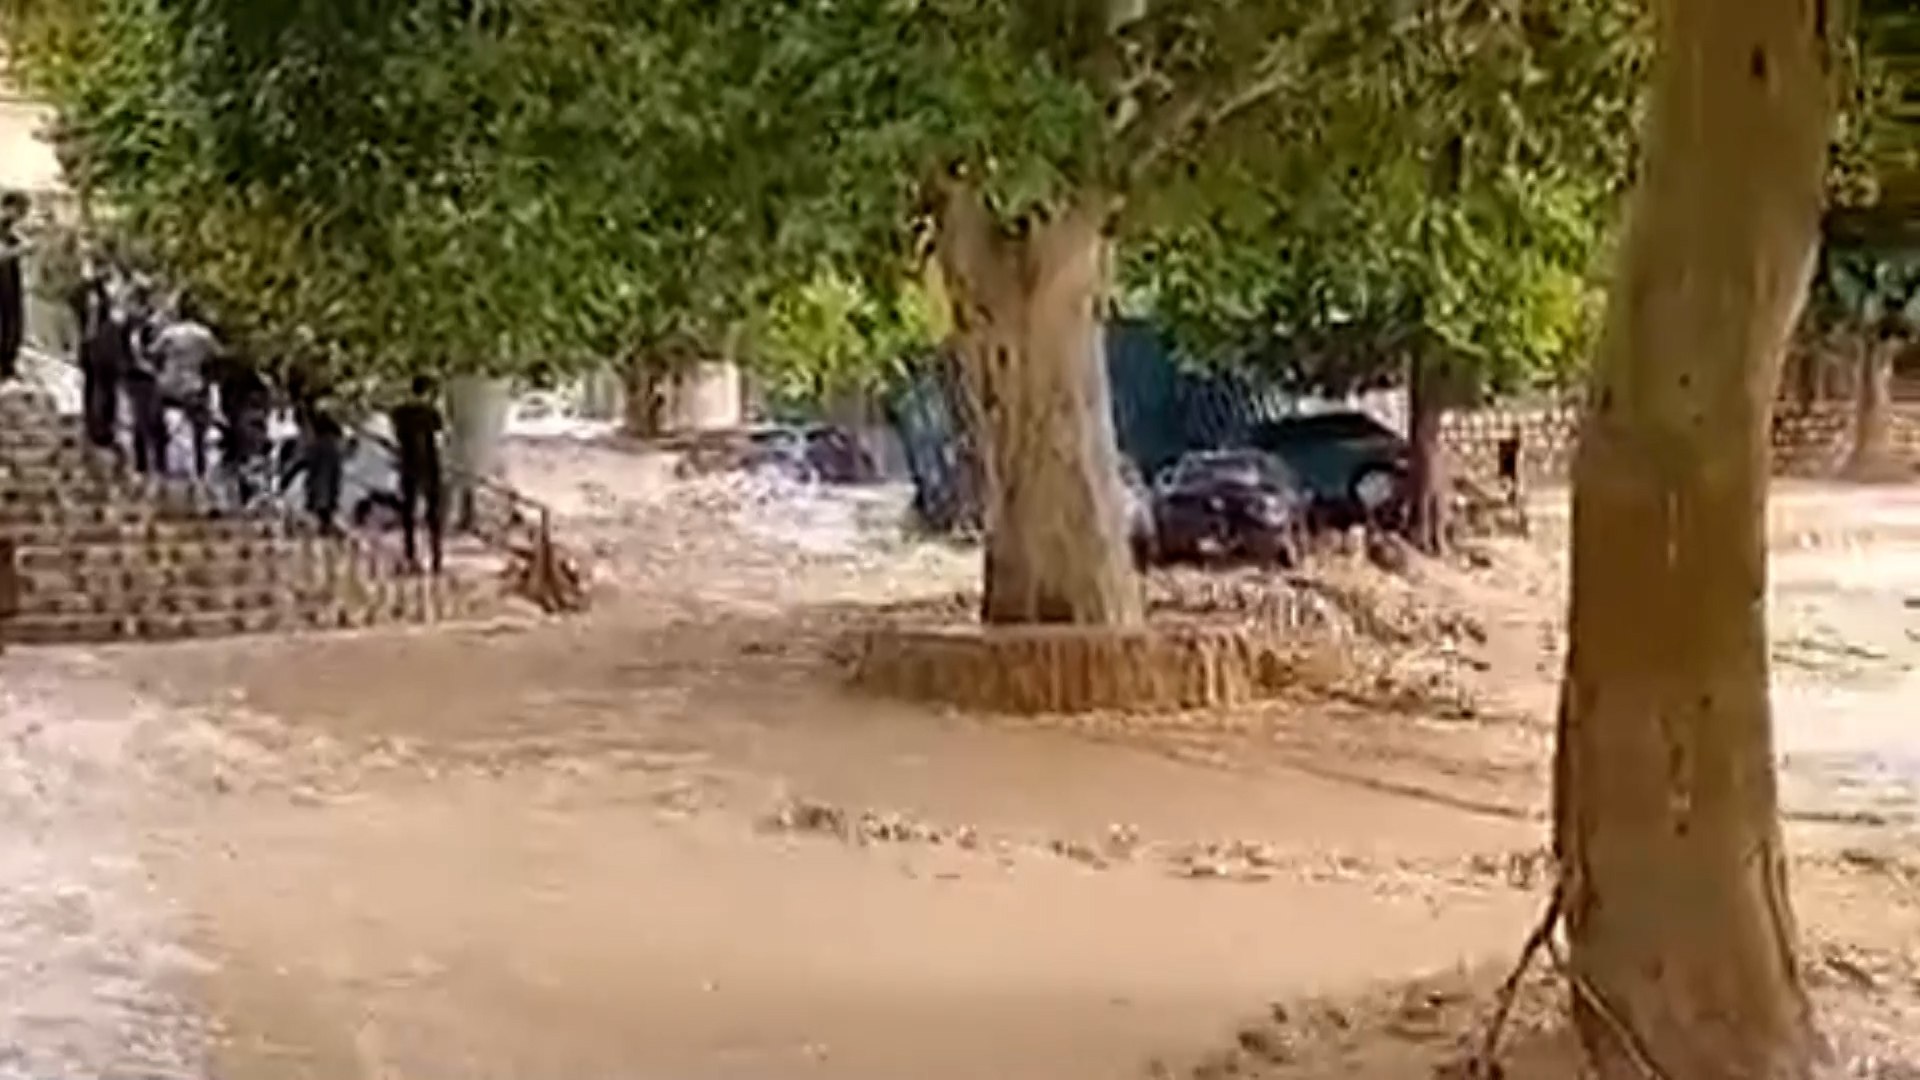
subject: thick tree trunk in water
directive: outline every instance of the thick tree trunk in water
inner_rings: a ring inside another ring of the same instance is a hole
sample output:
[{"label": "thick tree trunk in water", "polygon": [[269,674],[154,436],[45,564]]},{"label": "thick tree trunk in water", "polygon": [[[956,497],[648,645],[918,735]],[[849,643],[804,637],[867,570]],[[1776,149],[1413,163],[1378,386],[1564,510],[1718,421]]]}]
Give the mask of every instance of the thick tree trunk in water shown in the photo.
[{"label": "thick tree trunk in water", "polygon": [[954,314],[955,337],[976,430],[985,490],[986,557],[983,619],[992,623],[1133,624],[1143,619],[1143,598],[1126,540],[1122,491],[1100,322],[1108,269],[1103,215],[1089,200],[1013,234],[995,222],[976,191],[955,184],[940,209],[937,255]]},{"label": "thick tree trunk in water", "polygon": [[1857,343],[1860,352],[1855,394],[1855,418],[1853,446],[1845,472],[1852,478],[1866,480],[1886,478],[1898,471],[1892,454],[1891,391],[1893,350],[1890,343],[1881,339],[1877,333],[1868,333]]},{"label": "thick tree trunk in water", "polygon": [[1408,396],[1410,463],[1406,528],[1409,542],[1428,555],[1440,555],[1448,545],[1451,485],[1441,434],[1445,414],[1444,377],[1438,366],[1416,354],[1409,363]]},{"label": "thick tree trunk in water", "polygon": [[1665,0],[1642,184],[1636,195],[1575,472],[1571,641],[1556,768],[1556,834],[1574,982],[1574,1018],[1601,1080],[1801,1080],[1809,1075],[1819,1044],[1801,979],[1778,819],[1768,684],[1765,509],[1770,417],[1784,348],[1809,282],[1818,231],[1828,119],[1823,26],[1804,0]]},{"label": "thick tree trunk in water", "polygon": [[506,429],[513,399],[513,383],[508,379],[468,375],[448,379],[446,393],[445,515],[450,528],[467,533],[493,525],[481,520],[482,480],[498,480],[504,476]]},{"label": "thick tree trunk in water", "polygon": [[1857,369],[1848,371],[1850,365],[1839,362],[1833,342],[1829,338],[1820,355],[1819,374],[1822,401],[1840,400],[1851,393]]},{"label": "thick tree trunk in water", "polygon": [[1810,410],[1822,400],[1824,359],[1821,339],[1809,338],[1794,353],[1792,359],[1796,403],[1803,410]]},{"label": "thick tree trunk in water", "polygon": [[662,434],[665,424],[665,389],[668,369],[665,363],[648,353],[640,352],[628,358],[622,366],[622,432],[633,438],[653,438]]}]

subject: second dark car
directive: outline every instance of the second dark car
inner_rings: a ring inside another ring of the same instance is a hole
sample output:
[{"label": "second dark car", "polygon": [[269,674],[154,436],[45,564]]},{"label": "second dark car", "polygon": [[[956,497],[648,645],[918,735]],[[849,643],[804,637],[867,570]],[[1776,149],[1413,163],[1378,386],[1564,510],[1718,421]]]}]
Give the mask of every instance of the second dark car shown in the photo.
[{"label": "second dark car", "polygon": [[1307,525],[1311,496],[1297,476],[1277,458],[1260,450],[1241,450],[1189,452],[1160,476],[1153,494],[1154,548],[1158,560],[1171,561],[1237,558],[1289,566],[1297,559],[1299,541]]},{"label": "second dark car", "polygon": [[1310,492],[1317,524],[1341,528],[1364,523],[1391,525],[1405,510],[1410,449],[1403,436],[1363,412],[1342,411],[1286,417],[1257,425],[1251,433],[1251,445],[1281,459]]}]

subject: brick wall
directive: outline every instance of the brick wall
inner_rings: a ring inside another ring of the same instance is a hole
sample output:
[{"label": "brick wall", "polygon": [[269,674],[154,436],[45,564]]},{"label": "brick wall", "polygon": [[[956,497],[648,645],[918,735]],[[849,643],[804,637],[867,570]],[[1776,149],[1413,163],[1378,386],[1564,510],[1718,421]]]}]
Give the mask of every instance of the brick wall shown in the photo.
[{"label": "brick wall", "polygon": [[1443,421],[1442,441],[1451,453],[1455,470],[1470,475],[1488,479],[1497,473],[1498,443],[1516,431],[1521,438],[1523,478],[1532,482],[1562,477],[1569,471],[1576,434],[1578,409],[1570,404],[1553,402],[1533,404],[1512,403],[1452,412]]},{"label": "brick wall", "polygon": [[[1522,437],[1523,475],[1531,481],[1565,478],[1570,468],[1577,427],[1578,407],[1567,403],[1536,404],[1504,404],[1449,414],[1442,436],[1457,469],[1471,476],[1490,477],[1496,471],[1498,442],[1515,429]],[[1814,477],[1832,475],[1843,465],[1850,451],[1854,408],[1851,402],[1826,402],[1807,407],[1783,403],[1776,413],[1773,432],[1774,470],[1779,475]],[[1897,457],[1920,468],[1920,401],[1906,401],[1893,405],[1892,437]]]}]

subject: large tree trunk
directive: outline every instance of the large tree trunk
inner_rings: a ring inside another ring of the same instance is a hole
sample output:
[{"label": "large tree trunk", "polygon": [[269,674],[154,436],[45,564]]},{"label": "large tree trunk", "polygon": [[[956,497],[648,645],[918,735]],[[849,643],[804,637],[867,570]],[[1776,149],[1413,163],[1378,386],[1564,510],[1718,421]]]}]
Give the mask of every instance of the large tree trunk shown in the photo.
[{"label": "large tree trunk", "polygon": [[1824,354],[1824,336],[1808,333],[1796,338],[1796,348],[1790,353],[1795,402],[1800,411],[1810,411],[1822,401]]},{"label": "large tree trunk", "polygon": [[954,317],[955,337],[980,452],[985,492],[986,545],[983,620],[993,623],[1133,624],[1143,619],[1143,599],[1126,540],[1122,488],[1100,323],[1108,271],[1104,216],[1093,199],[1013,233],[998,225],[976,191],[956,183],[941,203],[936,253]]},{"label": "large tree trunk", "polygon": [[1439,555],[1446,549],[1450,532],[1451,486],[1445,451],[1441,440],[1446,401],[1446,380],[1440,366],[1418,352],[1409,362],[1408,399],[1410,462],[1406,527],[1409,542],[1428,555]]},{"label": "large tree trunk", "polygon": [[1845,471],[1850,478],[1861,480],[1884,479],[1898,472],[1892,450],[1891,385],[1893,373],[1893,343],[1884,339],[1876,332],[1868,332],[1858,340],[1859,358],[1855,389],[1855,417],[1853,445]]},{"label": "large tree trunk", "polygon": [[1571,641],[1556,768],[1556,835],[1575,988],[1573,1016],[1601,1080],[1795,1080],[1809,1076],[1819,1043],[1801,981],[1777,808],[1768,683],[1765,509],[1770,415],[1785,345],[1810,278],[1818,232],[1828,115],[1823,26],[1804,0],[1668,0],[1659,6],[1661,48],[1647,135],[1647,160],[1632,212],[1575,473]]},{"label": "large tree trunk", "polygon": [[642,349],[626,359],[622,365],[622,433],[630,437],[644,439],[655,438],[663,433],[666,419],[666,392],[670,366],[651,351]]},{"label": "large tree trunk", "polygon": [[482,518],[485,482],[504,479],[506,430],[513,398],[513,385],[510,379],[476,375],[458,375],[446,383],[445,495],[444,512],[451,529],[470,533],[489,529],[495,524]]}]

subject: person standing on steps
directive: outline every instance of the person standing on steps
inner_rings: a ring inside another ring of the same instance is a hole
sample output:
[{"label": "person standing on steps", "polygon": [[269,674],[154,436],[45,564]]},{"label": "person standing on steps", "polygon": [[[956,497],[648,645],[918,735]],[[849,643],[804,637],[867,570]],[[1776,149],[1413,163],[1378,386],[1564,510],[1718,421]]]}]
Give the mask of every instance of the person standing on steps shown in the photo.
[{"label": "person standing on steps", "polygon": [[430,377],[420,376],[413,380],[410,399],[392,410],[390,417],[398,454],[401,514],[405,555],[409,570],[419,571],[416,536],[416,510],[423,512],[429,540],[432,573],[439,574],[443,567],[443,485],[438,440],[445,424],[434,399],[438,388]]},{"label": "person standing on steps", "polygon": [[87,362],[86,351],[94,333],[96,321],[102,313],[101,301],[105,292],[104,264],[96,249],[89,246],[81,249],[77,278],[63,297],[73,322],[76,336],[74,358],[76,365],[84,370]]},{"label": "person standing on steps", "polygon": [[121,321],[127,337],[127,363],[121,367],[121,392],[127,399],[127,424],[132,430],[132,467],[143,477],[156,477],[167,472],[167,426],[159,408],[159,373],[154,355],[154,291],[143,282],[133,281],[127,288],[127,296],[121,305]]},{"label": "person standing on steps", "polygon": [[27,252],[27,244],[21,232],[31,205],[23,193],[10,191],[0,196],[0,384],[18,378],[18,362],[25,334],[24,258]]},{"label": "person standing on steps", "polygon": [[128,361],[121,375],[132,431],[133,457],[136,470],[143,475],[164,476],[167,470],[167,441],[157,361],[154,346],[159,318],[154,309],[150,286],[136,282],[131,290],[125,315],[126,329],[129,340]]},{"label": "person standing on steps", "polygon": [[238,504],[249,507],[262,490],[257,484],[260,464],[268,455],[271,403],[271,391],[257,367],[244,357],[229,355],[218,363],[218,396],[224,427],[222,466],[233,485]]},{"label": "person standing on steps", "polygon": [[212,418],[207,368],[218,358],[220,342],[209,327],[200,319],[196,308],[189,299],[181,298],[176,313],[156,335],[153,348],[157,358],[163,416],[179,413],[191,432],[195,478],[207,476],[207,441]]},{"label": "person standing on steps", "polygon": [[304,375],[295,375],[289,387],[294,399],[294,409],[300,432],[295,458],[281,476],[280,484],[283,491],[304,475],[306,508],[323,536],[338,535],[337,513],[343,472],[345,432],[335,413],[329,392],[315,385]]},{"label": "person standing on steps", "polygon": [[104,274],[88,286],[85,327],[80,349],[80,360],[83,379],[83,410],[85,431],[90,445],[101,449],[117,449],[121,383],[132,362],[132,332],[124,305],[115,298],[111,282]]}]

